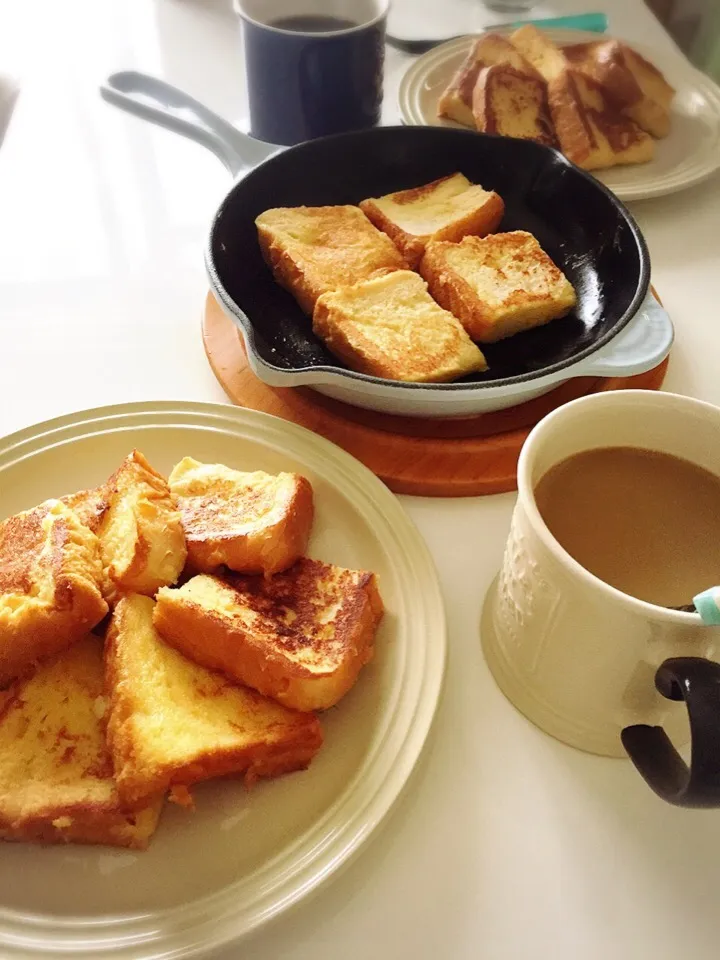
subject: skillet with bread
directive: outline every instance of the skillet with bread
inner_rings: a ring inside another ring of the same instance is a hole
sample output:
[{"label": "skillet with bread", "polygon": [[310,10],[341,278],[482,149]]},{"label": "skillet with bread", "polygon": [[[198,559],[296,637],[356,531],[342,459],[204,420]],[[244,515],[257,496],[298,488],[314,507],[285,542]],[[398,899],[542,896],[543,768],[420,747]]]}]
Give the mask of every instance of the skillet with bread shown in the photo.
[{"label": "skillet with bread", "polygon": [[[198,103],[160,80],[129,72],[113,75],[102,88],[104,98],[128,111],[190,137],[213,150],[236,178],[212,221],[206,253],[207,270],[213,292],[243,336],[253,370],[264,382],[281,387],[304,385],[358,406],[399,414],[443,417],[468,415],[515,405],[576,376],[632,375],[652,368],[667,355],[674,337],[670,320],[649,292],[650,266],[646,244],[631,215],[611,192],[556,151],[536,143],[445,128],[382,127],[318,139],[285,149],[251,139]],[[458,171],[506,201],[501,230],[529,230],[571,281],[578,295],[577,309],[565,319],[491,345],[484,349],[490,368],[448,384],[423,384],[384,380],[346,369],[313,333],[310,322],[291,295],[276,284],[258,245],[256,218],[269,208],[350,204],[429,182]]]}]

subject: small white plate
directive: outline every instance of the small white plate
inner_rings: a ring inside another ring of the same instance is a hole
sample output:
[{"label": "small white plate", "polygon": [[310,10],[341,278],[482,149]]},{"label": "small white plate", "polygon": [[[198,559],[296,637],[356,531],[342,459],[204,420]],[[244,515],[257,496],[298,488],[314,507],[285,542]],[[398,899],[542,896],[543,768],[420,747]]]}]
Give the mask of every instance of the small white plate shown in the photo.
[{"label": "small white plate", "polygon": [[309,554],[342,565],[376,571],[387,612],[377,638],[375,658],[343,701],[321,717],[326,742],[308,770],[246,788],[237,781],[210,782],[195,789],[197,811],[193,814],[168,804],[150,848],[142,853],[98,847],[3,844],[0,871],[0,951],[3,958],[82,957],[142,960],[199,956],[252,930],[306,896],[361,847],[397,799],[420,753],[433,718],[443,676],[446,645],[442,599],[432,560],[422,539],[394,496],[362,465],[329,442],[304,429],[269,416],[224,405],[175,402],[154,402],[101,408],[43,423],[0,441],[0,513],[3,517],[48,498],[102,482],[133,447],[139,448],[159,470],[167,472],[184,455],[241,469],[296,470],[309,477],[315,490],[316,516]]},{"label": "small white plate", "polygon": [[[645,57],[663,70],[668,81],[677,91],[673,102],[671,132],[667,138],[657,141],[654,159],[650,163],[613,168],[592,173],[623,201],[654,197],[679,191],[704,180],[720,168],[720,88],[709,78],[680,57],[674,58],[666,65],[661,56],[649,49],[633,45]],[[446,43],[419,57],[404,74],[399,91],[399,107],[404,122],[413,125],[461,126],[453,121],[436,117],[438,99],[467,54],[473,38],[461,38]],[[545,32],[560,46],[599,39],[597,34],[564,29],[550,29]]]}]

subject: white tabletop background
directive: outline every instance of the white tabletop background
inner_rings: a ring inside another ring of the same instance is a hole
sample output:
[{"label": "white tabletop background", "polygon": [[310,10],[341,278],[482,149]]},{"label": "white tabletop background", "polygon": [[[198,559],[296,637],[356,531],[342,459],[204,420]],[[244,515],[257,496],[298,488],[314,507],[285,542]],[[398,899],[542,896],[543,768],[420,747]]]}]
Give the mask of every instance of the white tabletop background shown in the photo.
[{"label": "white tabletop background", "polygon": [[[286,960],[406,960],[609,960],[716,960],[720,953],[720,813],[679,811],[658,801],[626,762],[586,756],[549,739],[517,714],[497,690],[481,655],[478,624],[483,595],[499,564],[514,495],[462,500],[401,499],[434,552],[447,603],[450,653],[445,691],[428,748],[396,811],[361,854],[309,901],[220,956]],[[0,71],[18,75],[23,89],[0,155],[0,435],[54,415],[106,403],[153,399],[226,400],[205,360],[198,321],[206,288],[201,253],[210,216],[230,182],[219,162],[199,147],[102,104],[96,86],[108,72],[130,67],[161,75],[241,124],[246,108],[237,26],[226,0],[80,0],[7,3],[0,4]],[[678,335],[665,388],[720,404],[720,292],[720,180],[716,178],[683,194],[631,205],[650,246],[655,284],[675,322]],[[476,0],[397,0],[389,21],[394,32],[409,35],[450,35],[503,19]],[[533,8],[536,16],[605,9],[614,34],[655,48],[660,66],[681,54],[640,0],[556,0]],[[388,51],[385,122],[396,120],[395,94],[409,57]]]}]

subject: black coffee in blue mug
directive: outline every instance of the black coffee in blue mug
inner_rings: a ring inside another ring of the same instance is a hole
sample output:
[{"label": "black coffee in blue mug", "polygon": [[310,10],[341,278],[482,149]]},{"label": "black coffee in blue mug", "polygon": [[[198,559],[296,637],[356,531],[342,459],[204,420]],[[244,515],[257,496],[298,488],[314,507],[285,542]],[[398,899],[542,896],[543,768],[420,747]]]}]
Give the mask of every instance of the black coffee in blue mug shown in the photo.
[{"label": "black coffee in blue mug", "polygon": [[235,0],[235,8],[242,21],[250,117],[250,132],[255,138],[283,145],[290,145],[325,135],[372,127],[379,122],[382,97],[385,23],[390,0]]}]

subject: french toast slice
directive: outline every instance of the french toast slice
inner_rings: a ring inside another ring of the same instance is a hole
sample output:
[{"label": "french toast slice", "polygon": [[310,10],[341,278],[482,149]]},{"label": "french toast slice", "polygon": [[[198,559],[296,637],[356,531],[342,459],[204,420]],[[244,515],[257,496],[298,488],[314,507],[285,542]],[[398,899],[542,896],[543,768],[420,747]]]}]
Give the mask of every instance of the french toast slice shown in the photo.
[{"label": "french toast slice", "polygon": [[103,659],[101,639],[87,635],[64,652],[38,666],[33,674],[18,681],[4,694],[0,715],[0,839],[26,842],[102,844],[139,849],[146,848],[157,825],[163,802],[161,793],[134,810],[124,805],[119,796],[104,732]]},{"label": "french toast slice", "polygon": [[523,73],[508,64],[497,64],[480,70],[473,92],[472,107],[476,127],[478,131],[534,141],[557,149],[558,143],[550,118],[547,100],[547,86],[541,78]]},{"label": "french toast slice", "polygon": [[135,592],[152,595],[161,587],[175,582],[184,568],[187,552],[182,521],[165,478],[153,469],[141,453],[134,449],[107,482],[109,506],[102,519],[98,533],[100,540],[106,594],[112,601],[124,592]]},{"label": "french toast slice", "polygon": [[58,498],[61,502],[74,511],[79,520],[93,532],[97,533],[103,517],[109,506],[107,490],[103,487],[98,488],[81,490],[69,495]]},{"label": "french toast slice", "polygon": [[231,683],[226,677],[194,663],[160,639],[153,625],[154,601],[138,594],[123,596],[114,610],[105,648],[106,689],[109,697],[107,732],[119,793],[130,804],[140,803],[147,796],[170,789],[170,798],[184,804],[192,803],[186,787],[200,781],[229,774],[243,774],[248,785],[260,777],[273,777],[306,767],[322,744],[322,731],[316,715],[290,710],[248,688]]},{"label": "french toast slice", "polygon": [[568,68],[569,64],[562,48],[558,47],[544,31],[531,24],[525,24],[513,32],[509,37],[509,42],[518,52],[537,72],[547,83],[559,76],[562,72]]},{"label": "french toast slice", "polygon": [[616,40],[567,47],[564,52],[567,58],[574,67],[598,83],[609,100],[627,116],[636,122],[640,128],[658,139],[668,135],[670,128],[670,109],[675,91],[656,67],[627,45]]},{"label": "french toast slice", "polygon": [[429,245],[420,268],[435,299],[458,318],[472,339],[482,342],[493,342],[566,315],[576,304],[575,290],[562,272],[542,249],[535,237],[523,230],[481,238],[467,237],[457,244],[441,242]]},{"label": "french toast slice", "polygon": [[258,216],[256,222],[261,251],[277,282],[291,293],[306,314],[311,317],[317,298],[323,293],[407,267],[404,258],[390,239],[373,225],[358,207],[347,205],[332,206],[281,208],[270,209]]},{"label": "french toast slice", "polygon": [[94,627],[106,614],[108,607],[101,593],[102,572],[99,541],[95,534],[79,520],[75,512],[59,500],[50,500],[34,508],[11,517],[0,523],[0,688],[40,660],[64,650]]},{"label": "french toast slice", "polygon": [[312,330],[326,342],[327,348],[354,370],[382,378],[410,382],[448,382],[466,374],[487,369],[486,359],[453,315],[438,305],[427,292],[427,284],[413,271],[399,271],[383,277],[323,295],[316,303]]},{"label": "french toast slice", "polygon": [[400,251],[411,268],[417,267],[428,242],[432,240],[459,240],[467,234],[485,235],[496,229],[504,214],[504,202],[498,194],[471,183],[463,174],[458,172],[423,185],[389,194],[379,198],[370,198],[362,201],[359,206],[373,224],[388,235]]},{"label": "french toast slice", "polygon": [[155,626],[164,639],[197,663],[220,671],[289,707],[305,711],[327,709],[339,701],[354,684],[361,669],[372,657],[375,633],[384,609],[373,573],[345,569],[304,557],[286,572],[267,578],[196,576],[179,588],[163,588],[158,594],[154,617]]},{"label": "french toast slice", "polygon": [[438,114],[470,127],[475,127],[472,106],[473,92],[480,70],[498,64],[508,64],[521,73],[539,78],[537,72],[510,42],[506,37],[495,33],[486,33],[473,43],[467,56],[438,101]]},{"label": "french toast slice", "polygon": [[274,476],[261,471],[241,472],[219,464],[204,464],[186,456],[173,469],[169,478],[170,490],[178,505],[186,537],[188,567],[195,572],[211,572],[223,565],[236,572],[273,574],[289,567],[306,551],[314,514],[312,487],[307,479],[295,473],[281,473]]},{"label": "french toast slice", "polygon": [[642,163],[652,159],[655,147],[654,139],[634,122],[609,103],[600,84],[577,70],[567,69],[548,83],[548,98],[550,111],[561,148],[567,158],[586,170],[601,169],[617,165]]}]

